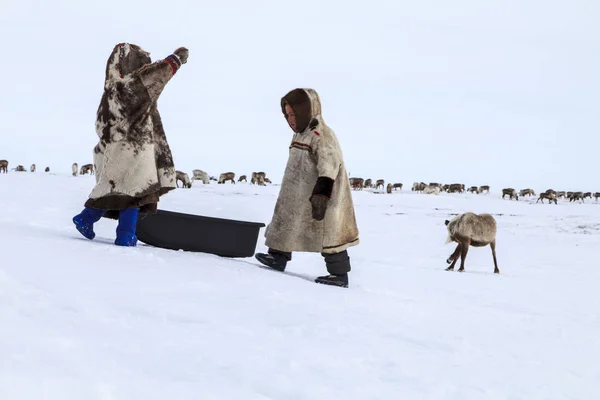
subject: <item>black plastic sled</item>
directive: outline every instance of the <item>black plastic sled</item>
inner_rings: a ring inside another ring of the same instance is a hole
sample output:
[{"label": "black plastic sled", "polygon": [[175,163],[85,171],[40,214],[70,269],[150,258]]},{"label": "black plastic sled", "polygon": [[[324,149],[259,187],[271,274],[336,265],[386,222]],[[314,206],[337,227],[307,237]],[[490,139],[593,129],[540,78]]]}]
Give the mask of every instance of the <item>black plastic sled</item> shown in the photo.
[{"label": "black plastic sled", "polygon": [[137,236],[140,241],[152,246],[173,250],[179,250],[214,254],[223,257],[250,257],[254,255],[260,229],[266,224],[216,218],[168,211],[159,209],[156,214],[140,215],[137,224]]}]

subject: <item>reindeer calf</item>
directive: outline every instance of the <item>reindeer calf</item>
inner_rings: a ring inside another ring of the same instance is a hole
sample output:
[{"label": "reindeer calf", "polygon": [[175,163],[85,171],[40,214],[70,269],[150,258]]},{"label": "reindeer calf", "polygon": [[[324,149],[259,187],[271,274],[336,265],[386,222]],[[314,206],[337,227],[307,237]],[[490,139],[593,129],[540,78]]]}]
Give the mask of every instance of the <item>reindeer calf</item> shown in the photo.
[{"label": "reindeer calf", "polygon": [[482,193],[485,191],[488,195],[490,192],[490,186],[486,185],[482,186],[479,187],[479,192]]},{"label": "reindeer calf", "polygon": [[453,271],[460,254],[461,262],[458,272],[463,272],[467,254],[470,246],[477,247],[483,247],[489,245],[492,251],[494,266],[494,273],[499,274],[495,250],[496,244],[496,233],[497,229],[496,222],[493,216],[489,214],[476,214],[469,212],[457,216],[450,221],[444,221],[448,231],[448,238],[446,243],[455,242],[459,244],[455,250],[446,261],[450,265],[445,271]]}]

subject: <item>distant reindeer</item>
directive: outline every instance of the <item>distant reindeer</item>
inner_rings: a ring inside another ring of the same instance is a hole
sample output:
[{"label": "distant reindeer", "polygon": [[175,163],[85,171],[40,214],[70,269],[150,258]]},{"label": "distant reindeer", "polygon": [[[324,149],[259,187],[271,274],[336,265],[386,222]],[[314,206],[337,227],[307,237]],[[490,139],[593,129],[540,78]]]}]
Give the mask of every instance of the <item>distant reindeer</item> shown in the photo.
[{"label": "distant reindeer", "polygon": [[548,194],[552,194],[556,195],[557,192],[555,190],[551,189],[547,189],[544,193]]},{"label": "distant reindeer", "polygon": [[180,180],[182,183],[182,188],[190,188],[192,187],[192,183],[187,173],[186,173],[180,171],[176,171],[176,186],[179,187],[179,185],[178,184]]},{"label": "distant reindeer", "polygon": [[483,247],[489,245],[492,251],[494,266],[494,273],[499,274],[496,256],[496,233],[497,229],[496,222],[493,216],[489,214],[481,214],[479,215],[469,212],[459,215],[450,221],[446,220],[445,225],[447,226],[448,236],[446,243],[455,242],[459,244],[455,250],[446,261],[450,265],[445,271],[453,271],[460,254],[461,264],[458,271],[463,272],[468,251],[470,246],[477,247]]},{"label": "distant reindeer", "polygon": [[362,190],[364,187],[364,180],[363,178],[353,177],[354,178],[349,178],[350,186],[355,190]]},{"label": "distant reindeer", "polygon": [[402,190],[403,186],[403,184],[401,183],[394,183],[393,185],[393,189],[395,190],[397,189]]},{"label": "distant reindeer", "polygon": [[238,184],[239,183],[243,181],[247,183],[247,176],[245,175],[241,175],[238,180]]},{"label": "distant reindeer", "polygon": [[584,202],[583,193],[584,192],[573,192],[569,198],[569,201],[572,202],[578,200],[579,200],[583,203]]},{"label": "distant reindeer", "polygon": [[0,173],[8,173],[8,168],[9,162],[6,160],[0,160]]},{"label": "distant reindeer", "polygon": [[424,182],[414,182],[411,190],[414,191],[419,192],[423,192],[427,186]]},{"label": "distant reindeer", "polygon": [[456,193],[454,192],[463,193],[465,190],[465,185],[463,184],[450,184],[447,190],[448,193]]},{"label": "distant reindeer", "polygon": [[594,197],[596,200],[597,202],[600,198],[600,192],[596,192],[595,194],[594,192]]},{"label": "distant reindeer", "polygon": [[587,192],[583,194],[583,198],[586,199],[584,198],[588,198],[592,199],[592,192]]},{"label": "distant reindeer", "polygon": [[391,194],[393,189],[393,185],[390,183],[388,183],[386,190],[388,194]]},{"label": "distant reindeer", "polygon": [[528,189],[524,189],[520,190],[519,194],[521,197],[530,196],[536,196],[535,191],[531,189],[527,188]]},{"label": "distant reindeer", "polygon": [[479,187],[479,193],[483,193],[485,191],[488,195],[490,192],[490,186],[488,185],[484,185]]},{"label": "distant reindeer", "polygon": [[567,199],[570,199],[572,196],[574,192],[570,191],[569,190],[566,194]]},{"label": "distant reindeer", "polygon": [[265,183],[266,176],[265,172],[253,172],[251,178],[251,184],[256,184],[260,186],[266,186]]},{"label": "distant reindeer", "polygon": [[364,183],[364,187],[367,188],[371,188],[373,187],[372,180],[373,179],[367,179]]},{"label": "distant reindeer", "polygon": [[78,165],[77,163],[73,163],[72,168],[72,174],[73,176],[77,176],[77,175],[79,171]]},{"label": "distant reindeer", "polygon": [[46,167],[45,170],[45,172],[50,172],[50,168],[48,167]]},{"label": "distant reindeer", "polygon": [[36,171],[36,164],[32,164],[30,167],[30,172],[32,172],[32,173]]},{"label": "distant reindeer", "polygon": [[379,189],[379,187],[384,188],[385,186],[385,181],[382,179],[380,179],[376,181],[376,189]]},{"label": "distant reindeer", "polygon": [[95,174],[94,173],[94,168],[93,164],[86,164],[82,166],[80,171],[80,175],[85,175],[89,173],[91,175]]},{"label": "distant reindeer", "polygon": [[477,186],[473,186],[468,189],[467,188],[467,192],[476,193],[474,194],[479,194],[479,188]]},{"label": "distant reindeer", "polygon": [[518,202],[518,196],[516,190],[512,188],[507,188],[502,190],[502,199],[504,199],[506,195],[510,197],[508,198],[512,200],[514,197]]},{"label": "distant reindeer", "polygon": [[550,205],[554,200],[555,205],[556,203],[557,205],[557,198],[555,193],[553,192],[543,192],[545,193],[541,193],[536,203],[540,201],[543,203],[543,199],[548,199]]},{"label": "distant reindeer", "polygon": [[199,169],[195,169],[191,172],[193,173],[192,180],[193,181],[195,180],[199,180],[203,182],[203,184],[209,184],[209,177],[207,173],[206,172]]},{"label": "distant reindeer", "polygon": [[441,189],[439,186],[435,186],[427,185],[423,191],[424,194],[432,194],[439,195],[441,191]]},{"label": "distant reindeer", "polygon": [[226,172],[228,173],[224,173],[220,174],[218,182],[218,184],[223,184],[228,181],[231,181],[232,184],[235,184],[235,173],[231,172]]}]

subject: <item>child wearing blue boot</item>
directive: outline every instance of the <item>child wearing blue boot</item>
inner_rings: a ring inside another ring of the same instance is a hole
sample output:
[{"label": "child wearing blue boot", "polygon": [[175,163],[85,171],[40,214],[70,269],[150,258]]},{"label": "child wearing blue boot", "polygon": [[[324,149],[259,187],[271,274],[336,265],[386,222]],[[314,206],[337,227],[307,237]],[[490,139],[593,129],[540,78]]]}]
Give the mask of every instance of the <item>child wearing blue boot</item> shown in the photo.
[{"label": "child wearing blue boot", "polygon": [[171,153],[157,107],[157,101],[165,86],[183,64],[187,62],[189,51],[182,46],[162,60],[152,63],[148,52],[134,44],[121,43],[115,46],[107,62],[104,91],[97,113],[96,130],[100,140],[94,149],[94,163],[96,174],[96,184],[85,204],[84,210],[72,219],[77,229],[86,238],[92,240],[96,236],[93,227],[102,217],[118,219],[115,244],[121,246],[137,246],[136,229],[139,213],[155,213],[160,196],[176,188],[176,173]]}]

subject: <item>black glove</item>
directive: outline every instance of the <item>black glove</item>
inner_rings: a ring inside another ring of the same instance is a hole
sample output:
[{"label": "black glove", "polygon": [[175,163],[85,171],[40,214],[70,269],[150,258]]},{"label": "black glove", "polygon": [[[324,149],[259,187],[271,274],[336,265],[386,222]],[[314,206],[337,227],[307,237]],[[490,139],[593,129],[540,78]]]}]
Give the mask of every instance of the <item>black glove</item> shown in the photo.
[{"label": "black glove", "polygon": [[322,195],[312,195],[310,200],[312,207],[312,218],[317,221],[321,221],[324,219],[328,204],[329,198]]},{"label": "black glove", "polygon": [[186,63],[189,56],[189,51],[188,49],[184,47],[181,47],[179,48],[173,52],[180,60],[182,64],[185,64]]},{"label": "black glove", "polygon": [[318,177],[317,181],[313,190],[310,200],[312,207],[312,216],[314,220],[321,221],[324,219],[327,208],[328,202],[331,197],[333,189],[334,181],[333,179],[326,177]]}]

